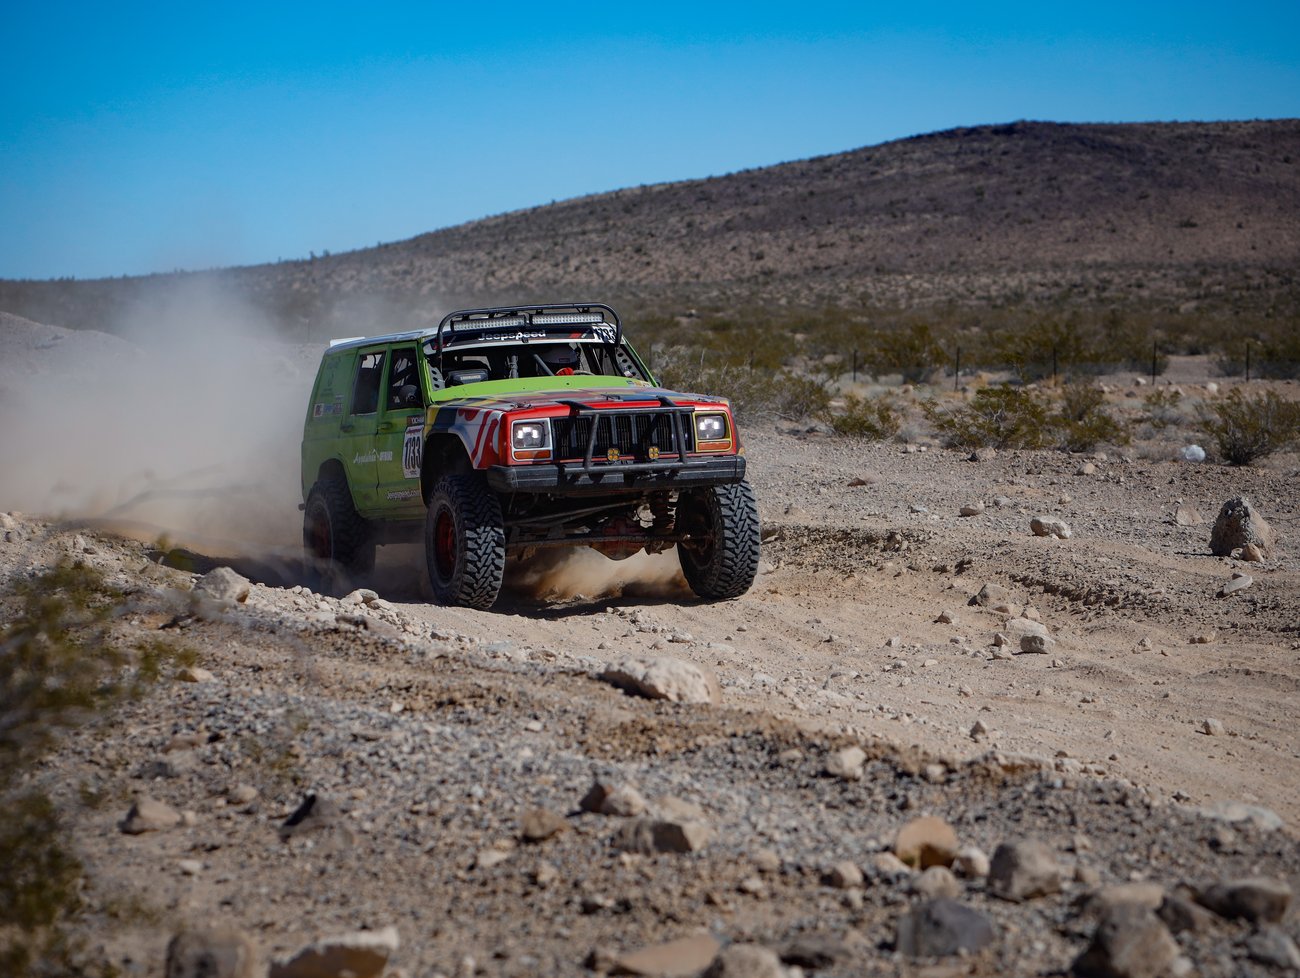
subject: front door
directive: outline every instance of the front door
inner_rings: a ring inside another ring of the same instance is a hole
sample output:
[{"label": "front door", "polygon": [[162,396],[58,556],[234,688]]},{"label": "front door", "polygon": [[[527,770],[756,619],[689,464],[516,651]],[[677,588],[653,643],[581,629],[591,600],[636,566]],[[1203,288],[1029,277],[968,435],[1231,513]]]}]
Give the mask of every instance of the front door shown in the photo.
[{"label": "front door", "polygon": [[378,487],[377,502],[391,518],[420,517],[423,513],[423,501],[420,495],[420,471],[426,406],[423,399],[418,350],[415,346],[393,348],[390,352],[388,376],[379,407],[376,438]]}]

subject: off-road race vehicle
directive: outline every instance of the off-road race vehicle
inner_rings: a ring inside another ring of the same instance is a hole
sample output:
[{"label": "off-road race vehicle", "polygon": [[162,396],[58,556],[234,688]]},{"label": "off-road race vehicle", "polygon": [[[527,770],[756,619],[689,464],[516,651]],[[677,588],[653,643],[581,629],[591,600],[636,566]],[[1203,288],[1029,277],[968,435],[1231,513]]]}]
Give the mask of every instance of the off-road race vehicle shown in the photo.
[{"label": "off-road race vehicle", "polygon": [[488,609],[501,590],[507,557],[526,557],[543,547],[588,546],[614,559],[677,547],[684,577],[697,596],[711,600],[738,597],[751,587],[759,562],[760,534],[755,495],[745,479],[745,461],[729,404],[722,398],[663,390],[624,336],[618,314],[602,303],[460,310],[447,315],[436,328],[332,343],[323,356],[310,401],[302,441],[303,537],[309,561],[363,573],[373,566],[376,544],[423,539],[432,593],[442,603]]}]

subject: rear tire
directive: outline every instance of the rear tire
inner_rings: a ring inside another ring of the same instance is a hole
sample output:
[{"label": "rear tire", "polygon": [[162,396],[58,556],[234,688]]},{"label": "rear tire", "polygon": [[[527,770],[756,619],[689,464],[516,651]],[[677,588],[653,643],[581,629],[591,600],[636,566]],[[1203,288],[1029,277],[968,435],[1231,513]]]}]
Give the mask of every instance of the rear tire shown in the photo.
[{"label": "rear tire", "polygon": [[425,527],[425,551],[429,580],[436,600],[442,604],[488,609],[497,601],[504,577],[505,553],[504,522],[499,501],[480,473],[445,475],[437,481],[429,498]]},{"label": "rear tire", "polygon": [[312,487],[305,507],[303,541],[309,566],[320,569],[326,575],[341,569],[353,575],[367,574],[373,569],[375,558],[375,544],[370,524],[356,512],[347,484],[334,479],[322,479]]},{"label": "rear tire", "polygon": [[692,590],[701,598],[717,600],[739,597],[748,591],[757,575],[760,553],[760,527],[755,495],[749,483],[742,482],[683,492],[677,504],[677,525],[691,537],[678,544],[678,553],[683,573]]}]

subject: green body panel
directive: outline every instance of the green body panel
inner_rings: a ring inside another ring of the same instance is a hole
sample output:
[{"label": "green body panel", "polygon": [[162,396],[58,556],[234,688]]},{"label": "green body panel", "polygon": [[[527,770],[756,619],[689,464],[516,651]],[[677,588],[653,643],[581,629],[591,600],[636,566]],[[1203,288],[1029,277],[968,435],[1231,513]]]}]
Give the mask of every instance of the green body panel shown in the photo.
[{"label": "green body panel", "polygon": [[597,385],[603,388],[634,387],[645,387],[650,386],[647,382],[615,375],[611,376],[586,374],[576,374],[556,377],[534,377],[493,380],[447,388],[434,391],[430,397],[430,403],[436,404],[459,399],[479,397],[500,397],[514,393],[528,393],[557,391],[561,392],[573,389],[589,390]]}]

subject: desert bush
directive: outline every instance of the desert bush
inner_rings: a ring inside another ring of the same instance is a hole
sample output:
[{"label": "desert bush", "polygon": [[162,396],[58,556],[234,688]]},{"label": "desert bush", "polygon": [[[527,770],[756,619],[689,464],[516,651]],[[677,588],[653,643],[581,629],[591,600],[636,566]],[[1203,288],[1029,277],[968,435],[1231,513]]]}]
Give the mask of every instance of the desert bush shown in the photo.
[{"label": "desert bush", "polygon": [[661,384],[676,390],[720,395],[728,398],[738,419],[743,421],[773,415],[797,419],[820,416],[828,410],[831,394],[823,382],[788,370],[751,369],[747,365],[725,364],[709,367],[693,351],[674,348],[664,352],[656,373]]},{"label": "desert bush", "polygon": [[0,973],[17,977],[58,974],[96,974],[69,929],[82,911],[82,868],[66,844],[57,809],[47,795],[35,790],[16,788],[23,770],[53,744],[61,731],[104,715],[116,704],[140,692],[161,673],[164,662],[193,655],[156,640],[132,652],[120,649],[112,640],[110,625],[122,605],[122,597],[95,569],[65,561],[14,588],[20,606],[17,615],[0,632],[0,783],[9,787],[0,793],[0,906]]},{"label": "desert bush", "polygon": [[1239,388],[1233,388],[1226,396],[1200,409],[1199,422],[1213,440],[1222,459],[1232,465],[1245,465],[1300,444],[1300,403],[1285,400],[1273,391],[1267,390],[1255,396],[1248,396]]},{"label": "desert bush", "polygon": [[1178,423],[1182,420],[1181,408],[1182,392],[1171,388],[1157,388],[1143,398],[1148,420],[1152,427],[1159,430]]},{"label": "desert bush", "polygon": [[1068,384],[1062,391],[1060,406],[1054,420],[1058,435],[1058,445],[1068,451],[1077,452],[1093,451],[1099,443],[1126,444],[1130,440],[1127,428],[1105,410],[1105,393],[1095,384]]},{"label": "desert bush", "polygon": [[1053,420],[1046,400],[1033,390],[1005,385],[977,389],[969,403],[953,411],[946,412],[931,402],[921,406],[927,418],[950,447],[973,448],[988,446],[1000,448],[1040,448],[1050,443],[1053,436]]},{"label": "desert bush", "polygon": [[844,406],[840,412],[826,411],[825,420],[838,434],[872,440],[882,440],[894,436],[900,430],[901,418],[891,403],[885,398],[864,398],[849,393],[844,399]]}]

